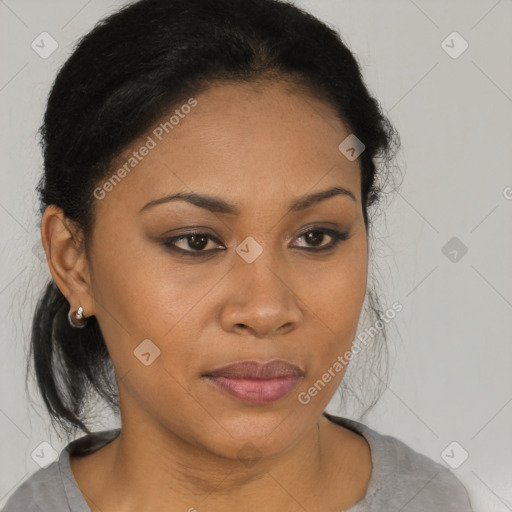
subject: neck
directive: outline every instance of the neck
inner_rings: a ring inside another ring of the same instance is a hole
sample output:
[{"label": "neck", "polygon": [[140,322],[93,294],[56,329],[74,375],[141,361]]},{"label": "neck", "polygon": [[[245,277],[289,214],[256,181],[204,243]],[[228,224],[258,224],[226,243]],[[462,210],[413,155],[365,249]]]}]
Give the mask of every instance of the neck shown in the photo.
[{"label": "neck", "polygon": [[[173,433],[159,426],[123,419],[123,427],[118,437],[98,453],[96,481],[82,489],[92,511],[167,510],[198,510],[206,505],[209,511],[246,510],[295,510],[291,503],[296,505],[297,510],[304,510],[305,504],[311,500],[315,490],[321,487],[325,472],[323,435],[326,419],[321,416],[303,437],[285,452],[273,457],[254,460],[246,460],[227,458],[215,453],[207,447],[191,444]],[[93,479],[93,474],[85,478]]]},{"label": "neck", "polygon": [[[200,507],[207,499],[208,511],[246,510],[261,510],[263,497],[270,504],[284,503],[275,509],[289,509],[290,497],[300,504],[317,487],[322,476],[322,449],[319,423],[315,423],[308,433],[292,448],[283,454],[269,459],[249,460],[229,459],[188,443],[168,432],[141,430],[135,425],[124,425],[118,438],[112,442],[110,472],[107,487],[118,496],[126,495],[126,488],[131,489],[129,501],[125,510],[156,510],[168,508],[169,502],[183,505],[175,509],[187,510]],[[253,501],[255,496],[259,497],[258,502]],[[150,495],[152,504],[147,502]],[[140,482],[147,483],[141,487]]]}]

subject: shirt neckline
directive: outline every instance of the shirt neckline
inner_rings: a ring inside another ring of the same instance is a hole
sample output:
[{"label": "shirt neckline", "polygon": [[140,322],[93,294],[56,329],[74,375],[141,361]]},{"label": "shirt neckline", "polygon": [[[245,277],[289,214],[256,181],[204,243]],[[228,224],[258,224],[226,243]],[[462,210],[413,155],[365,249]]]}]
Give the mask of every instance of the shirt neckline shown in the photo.
[{"label": "shirt neckline", "polygon": [[[121,428],[115,428],[85,435],[69,443],[62,451],[58,461],[60,477],[71,512],[91,512],[89,507],[74,477],[70,464],[70,456],[75,455],[85,455],[93,453],[116,439],[121,432]],[[369,505],[372,501],[374,496],[380,488],[379,482],[384,480],[384,473],[388,470],[391,463],[391,473],[395,473],[396,463],[396,456],[391,452],[388,444],[382,442],[382,436],[369,427],[357,421],[323,412],[323,415],[330,421],[346,428],[363,436],[367,441],[370,447],[372,466],[372,470],[365,496],[349,508],[347,512],[359,510],[364,505]],[[385,461],[387,469],[383,467],[382,461]]]}]

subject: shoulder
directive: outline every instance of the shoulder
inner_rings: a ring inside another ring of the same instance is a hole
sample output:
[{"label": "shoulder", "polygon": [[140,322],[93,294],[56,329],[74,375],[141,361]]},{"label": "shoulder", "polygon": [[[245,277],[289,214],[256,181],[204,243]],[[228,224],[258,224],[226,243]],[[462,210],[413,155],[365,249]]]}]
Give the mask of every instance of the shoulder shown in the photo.
[{"label": "shoulder", "polygon": [[377,442],[381,442],[388,457],[380,460],[383,470],[382,484],[377,503],[393,502],[399,505],[398,510],[403,507],[403,511],[418,512],[430,510],[436,510],[446,512],[471,512],[472,510],[467,491],[463,485],[449,469],[421,454],[394,437],[377,434]]},{"label": "shoulder", "polygon": [[356,421],[329,415],[329,419],[364,436],[370,445],[373,468],[365,500],[369,511],[379,511],[424,512],[433,510],[445,512],[473,512],[466,488],[449,469],[413,449],[395,437],[381,434],[367,426]]},{"label": "shoulder", "polygon": [[61,452],[58,459],[46,467],[38,470],[26,479],[13,493],[6,502],[2,512],[55,512],[63,510],[69,510],[73,512],[88,512],[89,509],[76,483],[70,464],[70,456],[76,454],[86,454],[94,452],[107,444],[119,435],[121,429],[114,429],[105,431],[91,433],[69,443]]},{"label": "shoulder", "polygon": [[46,468],[40,469],[27,478],[13,493],[8,500],[2,511],[3,512],[42,512],[48,510],[57,510],[62,509],[62,505],[66,503],[59,470],[58,461],[55,461]]}]

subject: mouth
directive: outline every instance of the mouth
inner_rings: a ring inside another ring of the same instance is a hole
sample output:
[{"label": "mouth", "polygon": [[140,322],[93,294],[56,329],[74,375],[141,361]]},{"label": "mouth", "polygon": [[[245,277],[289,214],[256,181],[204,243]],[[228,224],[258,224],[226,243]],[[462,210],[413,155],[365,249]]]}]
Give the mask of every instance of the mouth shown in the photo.
[{"label": "mouth", "polygon": [[300,379],[304,377],[304,371],[299,367],[279,358],[263,364],[255,361],[244,361],[224,366],[210,371],[202,376],[218,389],[246,403],[255,404],[266,404],[279,400],[288,394],[297,384]]}]

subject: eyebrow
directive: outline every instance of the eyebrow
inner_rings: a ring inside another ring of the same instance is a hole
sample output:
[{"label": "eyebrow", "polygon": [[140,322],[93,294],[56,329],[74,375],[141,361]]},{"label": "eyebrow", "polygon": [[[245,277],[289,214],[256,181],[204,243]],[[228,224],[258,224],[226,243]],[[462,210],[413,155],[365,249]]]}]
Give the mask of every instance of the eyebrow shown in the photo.
[{"label": "eyebrow", "polygon": [[[178,200],[185,201],[201,208],[203,208],[215,213],[238,215],[242,212],[237,205],[231,204],[220,198],[196,193],[177,193],[175,194],[166,196],[149,202],[140,209],[140,213],[158,205]],[[357,202],[356,198],[352,192],[342,187],[333,187],[325,190],[305,195],[295,199],[290,205],[287,213],[297,212],[306,209],[319,202],[338,195],[348,197]]]}]

